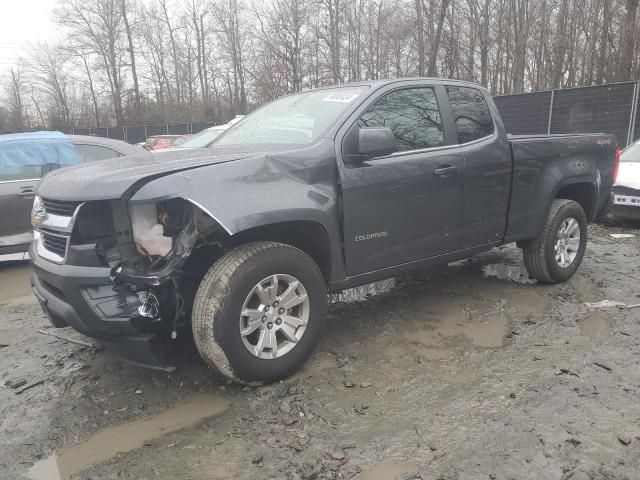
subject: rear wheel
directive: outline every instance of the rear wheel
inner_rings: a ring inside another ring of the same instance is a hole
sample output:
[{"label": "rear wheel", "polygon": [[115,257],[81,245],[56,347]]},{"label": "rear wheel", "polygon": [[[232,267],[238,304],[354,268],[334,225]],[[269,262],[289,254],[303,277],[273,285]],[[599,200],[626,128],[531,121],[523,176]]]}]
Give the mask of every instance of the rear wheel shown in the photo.
[{"label": "rear wheel", "polygon": [[256,242],[241,246],[228,252],[217,261],[204,276],[195,297],[192,321],[195,342],[200,354],[207,363],[229,378],[246,383],[261,383],[270,382],[286,377],[302,366],[311,353],[321,333],[327,310],[326,286],[321,271],[312,259],[303,252],[288,245],[272,242]]},{"label": "rear wheel", "polygon": [[587,234],[587,223],[586,216],[580,204],[571,200],[557,199],[553,202],[542,233],[536,238],[523,245],[523,253],[525,265],[530,275],[541,282],[552,283],[559,283],[568,280],[575,272],[579,266],[586,250]]}]

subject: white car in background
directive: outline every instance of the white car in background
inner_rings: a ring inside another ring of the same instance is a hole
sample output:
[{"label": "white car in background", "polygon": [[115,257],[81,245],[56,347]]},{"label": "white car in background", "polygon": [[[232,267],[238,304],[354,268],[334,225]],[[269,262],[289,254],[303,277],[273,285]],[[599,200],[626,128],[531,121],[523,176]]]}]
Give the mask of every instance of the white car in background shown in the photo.
[{"label": "white car in background", "polygon": [[616,217],[625,218],[636,219],[640,220],[640,140],[625,148],[621,155],[617,179],[612,189],[612,194],[608,212]]}]

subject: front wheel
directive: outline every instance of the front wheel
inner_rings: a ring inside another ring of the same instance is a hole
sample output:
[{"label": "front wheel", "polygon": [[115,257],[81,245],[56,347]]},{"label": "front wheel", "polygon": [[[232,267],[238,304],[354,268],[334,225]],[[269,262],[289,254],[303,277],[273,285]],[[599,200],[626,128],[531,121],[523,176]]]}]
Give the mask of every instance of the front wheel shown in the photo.
[{"label": "front wheel", "polygon": [[302,366],[313,350],[321,333],[327,310],[326,284],[320,270],[313,260],[302,251],[289,245],[272,242],[254,242],[231,250],[221,257],[206,273],[196,293],[192,317],[192,325],[196,347],[205,361],[230,379],[244,383],[268,383],[286,377]]},{"label": "front wheel", "polygon": [[575,201],[563,199],[554,199],[542,233],[536,238],[526,243],[523,247],[524,262],[528,272],[532,277],[542,282],[551,283],[559,283],[568,280],[577,270],[585,253],[587,240],[587,222],[585,213],[581,206]]}]

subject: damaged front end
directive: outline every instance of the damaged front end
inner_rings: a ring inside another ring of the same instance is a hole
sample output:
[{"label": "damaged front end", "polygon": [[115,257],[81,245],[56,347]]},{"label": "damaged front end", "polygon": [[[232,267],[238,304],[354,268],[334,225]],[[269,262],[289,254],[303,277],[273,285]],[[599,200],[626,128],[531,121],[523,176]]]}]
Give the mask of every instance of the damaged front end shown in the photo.
[{"label": "damaged front end", "polygon": [[196,249],[206,246],[207,252],[218,247],[225,233],[218,223],[187,200],[176,198],[152,202],[127,204],[124,200],[78,202],[74,205],[65,205],[72,202],[37,201],[40,212],[34,210],[34,227],[37,233],[31,253],[34,272],[32,283],[34,292],[54,325],[58,327],[70,326],[87,335],[98,338],[107,347],[132,363],[165,370],[173,369],[171,357],[168,353],[182,326],[187,324],[198,274],[197,268],[184,268]]},{"label": "damaged front end", "polygon": [[185,299],[183,293],[186,287],[182,284],[183,266],[197,246],[216,244],[215,233],[220,232],[221,228],[217,223],[192,204],[182,199],[173,199],[155,203],[132,204],[126,211],[114,211],[115,243],[111,252],[107,251],[105,258],[110,258],[111,271],[110,276],[111,281],[124,283],[129,285],[136,290],[140,303],[138,310],[140,317],[153,322],[164,322],[165,327],[170,327],[170,335],[173,340],[177,337],[177,329],[191,305],[185,310]]}]

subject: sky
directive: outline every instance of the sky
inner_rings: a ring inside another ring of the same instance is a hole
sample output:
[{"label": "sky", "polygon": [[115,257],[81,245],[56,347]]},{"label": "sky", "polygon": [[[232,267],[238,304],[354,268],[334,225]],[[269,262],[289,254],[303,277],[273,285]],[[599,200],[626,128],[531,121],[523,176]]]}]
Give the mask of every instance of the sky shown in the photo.
[{"label": "sky", "polygon": [[58,0],[0,0],[1,13],[0,18],[0,73],[6,73],[17,61],[18,57],[28,50],[30,43],[49,41],[56,37],[56,28],[53,21],[53,10]]}]

